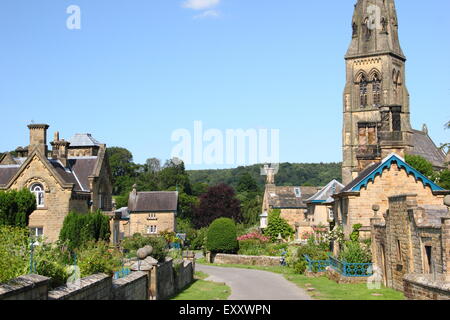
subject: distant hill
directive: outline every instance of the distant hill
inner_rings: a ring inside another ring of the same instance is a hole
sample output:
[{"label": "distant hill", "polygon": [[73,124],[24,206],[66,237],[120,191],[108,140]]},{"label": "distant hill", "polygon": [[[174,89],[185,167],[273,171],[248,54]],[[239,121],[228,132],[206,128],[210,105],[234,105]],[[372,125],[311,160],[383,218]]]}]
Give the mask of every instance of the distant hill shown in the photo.
[{"label": "distant hill", "polygon": [[[276,185],[283,186],[324,186],[333,179],[341,180],[341,163],[281,163],[279,171],[275,178]],[[190,177],[191,183],[205,183],[209,185],[216,185],[221,183],[225,183],[235,188],[237,187],[239,177],[243,174],[248,172],[257,182],[262,191],[265,184],[265,176],[260,176],[260,169],[263,165],[253,165],[251,166],[241,167],[230,169],[204,170],[195,170],[187,171]]]}]

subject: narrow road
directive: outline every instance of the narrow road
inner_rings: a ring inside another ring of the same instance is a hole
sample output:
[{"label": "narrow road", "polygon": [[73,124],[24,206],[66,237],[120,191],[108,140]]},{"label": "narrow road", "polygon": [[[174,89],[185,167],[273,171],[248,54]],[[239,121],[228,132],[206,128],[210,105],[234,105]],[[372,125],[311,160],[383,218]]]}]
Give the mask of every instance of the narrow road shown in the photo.
[{"label": "narrow road", "polygon": [[209,275],[206,281],[222,282],[230,286],[232,293],[228,300],[313,300],[305,291],[286,279],[282,275],[270,272],[257,270],[233,268],[228,268],[196,264],[196,271],[201,271]]}]

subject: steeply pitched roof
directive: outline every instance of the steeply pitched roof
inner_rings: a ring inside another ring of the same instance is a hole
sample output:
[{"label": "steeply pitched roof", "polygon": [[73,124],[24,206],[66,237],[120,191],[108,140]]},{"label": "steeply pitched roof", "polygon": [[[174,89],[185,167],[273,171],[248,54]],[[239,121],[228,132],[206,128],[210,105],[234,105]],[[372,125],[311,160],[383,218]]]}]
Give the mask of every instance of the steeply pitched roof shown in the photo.
[{"label": "steeply pitched roof", "polygon": [[392,154],[387,157],[381,162],[377,164],[373,164],[368,166],[365,170],[363,170],[359,176],[342,190],[341,193],[348,192],[359,192],[361,188],[366,187],[370,181],[374,181],[376,176],[382,176],[385,169],[389,169],[393,163],[396,163],[398,167],[406,171],[409,175],[413,175],[417,181],[421,181],[425,186],[429,186],[433,191],[443,191],[444,189],[439,186],[409,165],[399,156],[395,154]]},{"label": "steeply pitched roof", "polygon": [[93,138],[91,134],[85,133],[87,134],[76,134],[69,140],[70,144],[70,147],[86,147],[99,146],[102,144],[94,138]]},{"label": "steeply pitched roof", "polygon": [[[288,208],[294,209],[299,208],[307,208],[305,200],[315,195],[320,188],[314,187],[306,187],[284,186],[272,186],[267,188],[267,193],[269,206],[275,209]],[[300,192],[298,195],[295,190],[299,190]]]},{"label": "steeply pitched roof", "polygon": [[135,195],[133,191],[130,195],[128,206],[130,212],[154,212],[177,211],[178,199],[178,192],[174,191],[174,192],[159,191],[161,192],[136,192]]},{"label": "steeply pitched roof", "polygon": [[307,198],[306,203],[323,203],[332,202],[334,201],[332,197],[332,195],[333,195],[340,192],[344,187],[345,186],[336,180],[332,180],[332,181],[314,195],[308,199]]},{"label": "steeply pitched roof", "polygon": [[445,168],[446,156],[444,152],[436,146],[432,139],[431,139],[427,133],[423,131],[413,130],[412,141],[413,148],[411,152],[409,152],[413,155],[417,155],[422,157],[426,159],[434,165],[432,166],[438,167]]}]

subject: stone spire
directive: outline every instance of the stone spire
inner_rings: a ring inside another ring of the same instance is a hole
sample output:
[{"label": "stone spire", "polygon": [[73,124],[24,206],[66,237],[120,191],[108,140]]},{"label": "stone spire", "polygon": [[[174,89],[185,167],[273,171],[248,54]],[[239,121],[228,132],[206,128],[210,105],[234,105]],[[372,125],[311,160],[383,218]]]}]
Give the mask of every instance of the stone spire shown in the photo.
[{"label": "stone spire", "polygon": [[404,60],[406,60],[400,45],[398,30],[398,20],[394,0],[358,0],[355,9],[352,21],[352,41],[345,58],[375,54],[388,53],[392,54]]}]

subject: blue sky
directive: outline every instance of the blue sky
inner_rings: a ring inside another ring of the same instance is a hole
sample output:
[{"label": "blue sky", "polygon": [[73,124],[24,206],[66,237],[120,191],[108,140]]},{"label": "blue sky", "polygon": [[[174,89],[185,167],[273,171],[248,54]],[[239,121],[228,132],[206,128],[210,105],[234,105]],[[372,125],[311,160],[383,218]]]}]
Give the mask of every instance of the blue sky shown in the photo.
[{"label": "blue sky", "polygon": [[[282,162],[324,162],[341,161],[342,94],[345,82],[344,56],[351,39],[351,20],[355,0],[304,1],[300,0],[212,0],[214,7],[187,6],[184,0],[38,0],[3,0],[0,4],[0,105],[3,133],[9,133],[0,139],[0,150],[9,150],[28,143],[27,123],[50,123],[49,141],[56,130],[66,139],[78,132],[89,132],[109,146],[122,146],[132,151],[136,162],[144,162],[148,157],[169,158],[175,143],[170,140],[173,130],[184,128],[193,131],[194,120],[201,120],[205,128],[230,129],[280,129],[280,157]],[[450,132],[443,129],[444,123],[450,119],[450,58],[449,20],[450,2],[443,0],[416,1],[397,0],[402,48],[407,56],[407,85],[411,96],[412,126],[418,129],[427,122],[432,137],[437,144],[450,141]],[[78,5],[81,10],[81,30],[66,29],[68,5]],[[190,166],[193,170],[212,166]]]}]

